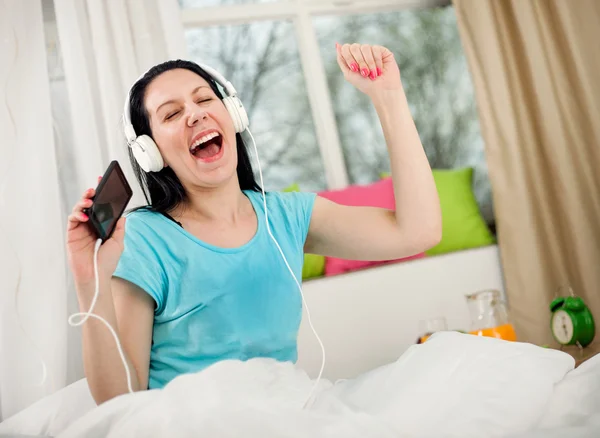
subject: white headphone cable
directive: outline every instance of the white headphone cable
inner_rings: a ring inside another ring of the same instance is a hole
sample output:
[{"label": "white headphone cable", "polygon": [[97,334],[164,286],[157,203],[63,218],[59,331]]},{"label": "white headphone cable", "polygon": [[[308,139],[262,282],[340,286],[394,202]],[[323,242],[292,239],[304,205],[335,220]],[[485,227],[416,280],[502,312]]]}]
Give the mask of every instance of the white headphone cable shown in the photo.
[{"label": "white headphone cable", "polygon": [[[318,376],[312,389],[302,408],[306,408],[311,400],[313,395],[317,388],[323,373],[325,364],[325,348],[320,338],[313,325],[309,308],[307,304],[300,284],[289,264],[279,244],[273,235],[270,228],[268,218],[268,212],[263,177],[257,150],[256,143],[249,129],[248,132],[252,140],[256,156],[258,166],[265,213],[265,220],[268,233],[276,245],[301,294],[304,305],[306,308],[308,322],[321,348],[322,354],[322,364]],[[97,256],[102,240],[98,239],[95,244],[94,255],[95,293],[92,302],[88,311],[75,313],[70,316],[68,320],[69,324],[73,327],[79,326],[85,323],[89,317],[96,318],[105,324],[113,336],[121,359],[126,372],[128,391],[133,394],[130,371],[126,360],[117,334],[111,325],[103,318],[93,313],[93,309],[98,298],[99,292],[99,282]],[[79,322],[74,321],[78,317],[83,317]]]},{"label": "white headphone cable", "polygon": [[[94,258],[95,292],[92,302],[88,311],[86,312],[73,313],[68,319],[68,323],[73,327],[79,326],[85,323],[89,317],[96,318],[105,324],[113,336],[116,343],[119,354],[125,369],[127,381],[128,391],[133,394],[130,371],[120,342],[117,334],[109,322],[100,316],[93,313],[92,312],[98,298],[99,292],[99,284],[98,265],[97,258],[99,249],[102,243],[102,239],[97,239],[94,250]],[[80,321],[75,322],[76,317],[83,317]]]},{"label": "white headphone cable", "polygon": [[312,397],[318,386],[325,366],[325,348],[312,323],[310,312],[304,296],[302,288],[299,282],[289,264],[279,244],[271,232],[268,219],[268,213],[263,177],[258,154],[257,145],[251,132],[248,128],[247,131],[252,140],[259,172],[261,190],[263,198],[263,202],[265,213],[265,220],[268,233],[276,245],[288,269],[295,281],[301,294],[304,305],[306,308],[307,318],[310,326],[322,350],[322,364],[318,376],[312,389],[306,401],[303,406],[303,409],[307,407],[312,398]]}]

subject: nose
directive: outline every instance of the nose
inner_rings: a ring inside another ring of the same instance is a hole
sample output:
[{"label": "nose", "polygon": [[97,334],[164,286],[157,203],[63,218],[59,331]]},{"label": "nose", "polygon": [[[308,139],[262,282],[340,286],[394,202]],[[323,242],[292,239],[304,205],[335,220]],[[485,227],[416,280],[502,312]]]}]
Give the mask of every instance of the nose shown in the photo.
[{"label": "nose", "polygon": [[188,124],[189,126],[193,126],[200,120],[205,120],[209,117],[208,116],[205,110],[194,110],[190,115],[188,119]]}]

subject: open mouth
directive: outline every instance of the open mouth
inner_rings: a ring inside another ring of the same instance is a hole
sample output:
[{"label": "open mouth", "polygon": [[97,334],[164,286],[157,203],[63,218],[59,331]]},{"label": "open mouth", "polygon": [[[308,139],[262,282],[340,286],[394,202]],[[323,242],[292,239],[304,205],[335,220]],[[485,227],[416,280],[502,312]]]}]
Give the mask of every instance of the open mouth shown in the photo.
[{"label": "open mouth", "polygon": [[205,160],[209,160],[217,158],[220,156],[222,149],[223,138],[218,132],[211,132],[197,140],[190,148],[190,153],[199,159]]}]

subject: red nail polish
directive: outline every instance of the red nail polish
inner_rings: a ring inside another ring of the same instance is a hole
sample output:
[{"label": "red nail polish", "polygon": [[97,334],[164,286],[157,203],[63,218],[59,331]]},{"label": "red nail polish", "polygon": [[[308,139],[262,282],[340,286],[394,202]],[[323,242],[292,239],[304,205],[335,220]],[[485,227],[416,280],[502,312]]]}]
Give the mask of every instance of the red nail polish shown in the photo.
[{"label": "red nail polish", "polygon": [[382,75],[382,71],[378,66],[377,68],[377,75],[380,76]]},{"label": "red nail polish", "polygon": [[369,74],[369,70],[365,68],[364,67],[361,71],[362,76],[367,77]]},{"label": "red nail polish", "polygon": [[376,73],[372,71],[371,71],[369,75],[369,76],[371,80],[375,80],[376,76]]},{"label": "red nail polish", "polygon": [[352,63],[350,67],[351,71],[356,72],[360,69],[359,68],[358,64],[354,63]]},{"label": "red nail polish", "polygon": [[81,213],[81,215],[84,220],[88,220],[89,218],[85,213]]}]

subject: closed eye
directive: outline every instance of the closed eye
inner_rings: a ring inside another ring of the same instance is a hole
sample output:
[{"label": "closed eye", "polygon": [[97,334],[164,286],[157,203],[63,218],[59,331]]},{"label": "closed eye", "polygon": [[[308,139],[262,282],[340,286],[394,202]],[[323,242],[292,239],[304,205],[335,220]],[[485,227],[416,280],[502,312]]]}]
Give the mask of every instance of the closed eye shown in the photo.
[{"label": "closed eye", "polygon": [[[168,114],[165,118],[165,120],[169,120],[176,116],[180,111],[181,110],[178,110]],[[196,101],[197,104],[201,104],[207,102],[209,102],[213,99],[210,97],[208,98],[200,99]]]},{"label": "closed eye", "polygon": [[172,113],[171,113],[165,117],[165,120],[169,120],[179,113],[179,109],[178,111],[176,111]]}]

